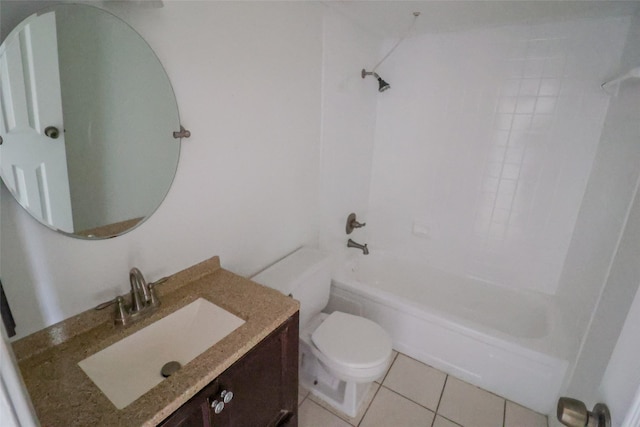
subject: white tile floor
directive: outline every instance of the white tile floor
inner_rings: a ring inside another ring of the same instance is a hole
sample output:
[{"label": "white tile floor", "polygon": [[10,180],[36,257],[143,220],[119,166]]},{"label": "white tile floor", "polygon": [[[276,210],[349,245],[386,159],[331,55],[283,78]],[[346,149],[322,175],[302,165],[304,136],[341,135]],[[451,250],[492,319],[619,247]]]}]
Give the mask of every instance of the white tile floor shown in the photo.
[{"label": "white tile floor", "polygon": [[402,354],[394,354],[394,361],[382,381],[375,383],[366,402],[357,417],[351,418],[333,409],[306,391],[301,389],[299,395],[299,427],[494,427],[548,427],[546,417],[491,393],[455,378]]}]

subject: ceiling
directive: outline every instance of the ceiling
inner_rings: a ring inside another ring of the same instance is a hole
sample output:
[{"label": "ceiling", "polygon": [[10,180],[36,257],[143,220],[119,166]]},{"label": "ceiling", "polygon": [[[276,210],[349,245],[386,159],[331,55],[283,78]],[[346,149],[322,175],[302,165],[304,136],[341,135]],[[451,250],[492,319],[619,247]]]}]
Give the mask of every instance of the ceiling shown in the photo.
[{"label": "ceiling", "polygon": [[630,1],[619,1],[605,0],[595,1],[579,0],[575,1],[567,0],[546,1],[542,0],[523,0],[501,1],[480,0],[408,1],[337,0],[323,2],[328,6],[346,16],[361,28],[381,37],[399,37],[405,34],[410,27],[413,20],[413,12],[422,12],[412,30],[412,34],[467,30],[525,23],[542,23],[583,18],[596,18],[640,14],[640,0]]}]

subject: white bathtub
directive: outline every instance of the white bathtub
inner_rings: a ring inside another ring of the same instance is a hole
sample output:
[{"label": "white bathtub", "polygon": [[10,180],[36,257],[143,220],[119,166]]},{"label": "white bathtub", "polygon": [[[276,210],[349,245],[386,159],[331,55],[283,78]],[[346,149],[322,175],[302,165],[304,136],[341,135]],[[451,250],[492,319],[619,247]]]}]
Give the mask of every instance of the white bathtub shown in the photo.
[{"label": "white bathtub", "polygon": [[550,297],[528,292],[520,292],[486,283],[476,279],[456,276],[420,263],[397,259],[392,256],[373,253],[367,256],[355,256],[334,271],[330,311],[339,310],[365,316],[377,322],[391,334],[395,349],[448,373],[541,413],[552,413],[568,366],[566,359],[566,340],[558,323]]}]

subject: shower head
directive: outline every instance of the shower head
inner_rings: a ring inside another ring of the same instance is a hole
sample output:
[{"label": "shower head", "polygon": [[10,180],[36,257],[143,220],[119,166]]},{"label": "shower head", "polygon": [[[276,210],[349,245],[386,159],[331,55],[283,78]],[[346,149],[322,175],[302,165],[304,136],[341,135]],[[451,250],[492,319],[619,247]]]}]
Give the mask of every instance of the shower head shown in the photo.
[{"label": "shower head", "polygon": [[375,77],[378,81],[379,85],[379,92],[383,92],[390,88],[390,84],[383,80],[377,73],[373,72],[368,72],[364,69],[362,69],[361,74],[362,78],[364,79],[367,75],[371,75]]},{"label": "shower head", "polygon": [[390,87],[389,83],[388,83],[379,77],[378,76],[379,88],[379,92],[381,92],[385,91],[390,88]]}]

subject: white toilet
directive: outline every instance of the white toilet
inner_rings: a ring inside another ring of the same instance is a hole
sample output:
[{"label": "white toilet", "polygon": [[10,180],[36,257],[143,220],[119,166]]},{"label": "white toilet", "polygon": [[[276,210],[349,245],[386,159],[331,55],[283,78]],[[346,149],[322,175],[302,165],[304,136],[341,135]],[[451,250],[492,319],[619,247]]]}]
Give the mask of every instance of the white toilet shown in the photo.
[{"label": "white toilet", "polygon": [[391,360],[392,346],[390,337],[379,325],[362,317],[340,312],[321,313],[329,301],[331,278],[329,257],[321,251],[309,248],[301,248],[252,278],[256,282],[275,289],[286,295],[292,296],[300,302],[300,383],[315,395],[351,417],[355,417],[362,402],[374,380],[380,378],[388,367]]}]

